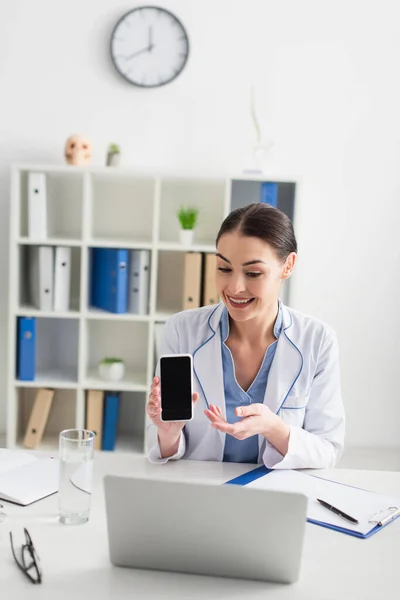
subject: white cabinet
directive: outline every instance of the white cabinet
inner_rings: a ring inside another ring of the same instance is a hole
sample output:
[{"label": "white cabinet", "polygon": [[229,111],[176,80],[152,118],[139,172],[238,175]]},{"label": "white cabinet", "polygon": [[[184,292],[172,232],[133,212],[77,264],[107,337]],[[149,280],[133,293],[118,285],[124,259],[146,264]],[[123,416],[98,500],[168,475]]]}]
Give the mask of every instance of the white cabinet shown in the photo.
[{"label": "white cabinet", "polygon": [[[42,444],[43,448],[56,447],[58,431],[72,427],[85,427],[85,395],[89,389],[113,390],[121,393],[120,420],[116,451],[144,452],[146,444],[146,420],[145,405],[155,366],[155,340],[158,324],[182,308],[182,268],[184,251],[215,252],[215,238],[222,220],[230,212],[233,178],[142,174],[131,170],[96,167],[81,168],[66,166],[17,165],[12,170],[11,203],[7,420],[7,446],[13,447],[22,443],[36,388],[51,387],[56,391]],[[150,250],[151,259],[150,270],[149,313],[142,315],[129,313],[115,314],[90,307],[91,251],[96,247],[139,249]],[[42,311],[31,305],[29,290],[29,247],[41,244],[71,246],[71,274],[70,309],[65,312]],[[44,173],[46,177],[48,227],[46,241],[30,239],[28,228],[28,177],[30,172]],[[19,381],[16,374],[17,334],[17,317],[36,317],[36,375],[34,381]],[[180,244],[177,213],[182,205],[199,208],[199,218],[193,245],[187,249]],[[111,355],[122,357],[127,365],[124,380],[110,384],[100,379],[97,370],[98,360]],[[258,179],[251,177],[253,188]],[[248,203],[244,193],[243,204]]]}]

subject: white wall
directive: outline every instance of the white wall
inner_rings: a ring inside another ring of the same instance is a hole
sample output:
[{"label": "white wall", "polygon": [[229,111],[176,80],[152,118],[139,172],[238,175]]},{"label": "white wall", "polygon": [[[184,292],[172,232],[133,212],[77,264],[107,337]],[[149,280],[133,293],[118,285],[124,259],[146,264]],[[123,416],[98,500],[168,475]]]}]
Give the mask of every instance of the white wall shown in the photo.
[{"label": "white wall", "polygon": [[0,7],[0,265],[2,285],[0,289],[0,429],[5,427],[5,386],[9,176],[10,162],[62,163],[64,140],[73,132],[87,133],[95,143],[94,162],[103,165],[107,143],[114,141],[122,145],[125,165],[238,172],[253,136],[248,106],[250,84],[255,82],[261,121],[268,136],[275,140],[275,168],[277,175],[295,177],[300,181],[296,221],[300,253],[294,284],[293,306],[329,322],[338,332],[341,350],[343,391],[348,419],[348,445],[400,445],[400,405],[397,378],[400,338],[398,229],[400,220],[400,80],[399,75],[400,37],[397,32],[400,13],[397,1],[322,0],[164,0],[160,4],[180,16],[190,34],[191,54],[187,68],[175,82],[161,89],[141,90],[128,85],[115,73],[108,56],[109,35],[117,19],[137,3],[114,0],[35,0],[2,0]]}]

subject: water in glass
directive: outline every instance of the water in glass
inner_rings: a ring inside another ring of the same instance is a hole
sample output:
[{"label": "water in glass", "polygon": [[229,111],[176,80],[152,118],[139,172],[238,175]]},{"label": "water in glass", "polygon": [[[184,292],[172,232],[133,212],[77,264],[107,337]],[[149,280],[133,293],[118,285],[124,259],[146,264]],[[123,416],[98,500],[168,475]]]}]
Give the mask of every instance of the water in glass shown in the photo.
[{"label": "water in glass", "polygon": [[94,436],[93,432],[85,430],[67,430],[60,433],[60,451],[59,455],[60,469],[59,492],[58,496],[60,521],[65,524],[81,524],[87,522],[89,518],[92,491]]}]

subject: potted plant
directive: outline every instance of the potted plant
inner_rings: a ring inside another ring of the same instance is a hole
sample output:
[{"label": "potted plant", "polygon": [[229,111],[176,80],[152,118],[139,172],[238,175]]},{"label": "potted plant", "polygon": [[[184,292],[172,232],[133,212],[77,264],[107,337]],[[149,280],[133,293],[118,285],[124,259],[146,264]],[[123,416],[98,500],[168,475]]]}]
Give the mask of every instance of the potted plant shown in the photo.
[{"label": "potted plant", "polygon": [[120,162],[121,155],[120,148],[117,144],[111,143],[108,148],[107,159],[107,166],[119,166]]},{"label": "potted plant", "polygon": [[125,365],[123,359],[114,357],[105,357],[99,362],[98,366],[98,370],[100,378],[104,380],[111,381],[117,381],[121,380],[124,376],[125,372]]},{"label": "potted plant", "polygon": [[180,232],[180,240],[183,245],[188,246],[193,242],[194,230],[197,220],[199,211],[195,208],[183,208],[182,206],[177,215],[180,222],[181,227]]}]

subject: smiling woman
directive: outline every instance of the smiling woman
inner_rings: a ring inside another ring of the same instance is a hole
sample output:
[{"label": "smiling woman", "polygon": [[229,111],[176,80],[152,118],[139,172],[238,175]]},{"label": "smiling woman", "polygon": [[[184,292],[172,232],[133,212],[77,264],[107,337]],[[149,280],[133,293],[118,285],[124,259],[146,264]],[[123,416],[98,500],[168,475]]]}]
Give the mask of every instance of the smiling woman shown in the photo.
[{"label": "smiling woman", "polygon": [[235,462],[263,463],[269,468],[324,468],[333,466],[344,447],[344,412],[341,398],[338,349],[335,333],[328,325],[283,305],[279,298],[281,283],[290,276],[296,263],[297,245],[291,221],[281,210],[265,204],[252,204],[231,212],[222,224],[216,240],[217,252],[216,282],[222,302],[217,305],[181,312],[170,318],[166,325],[163,354],[187,353],[192,355],[195,379],[194,416],[191,422],[167,423],[160,420],[161,407],[159,374],[154,378],[146,410],[158,435],[149,453],[151,462],[164,462],[181,458]]}]

